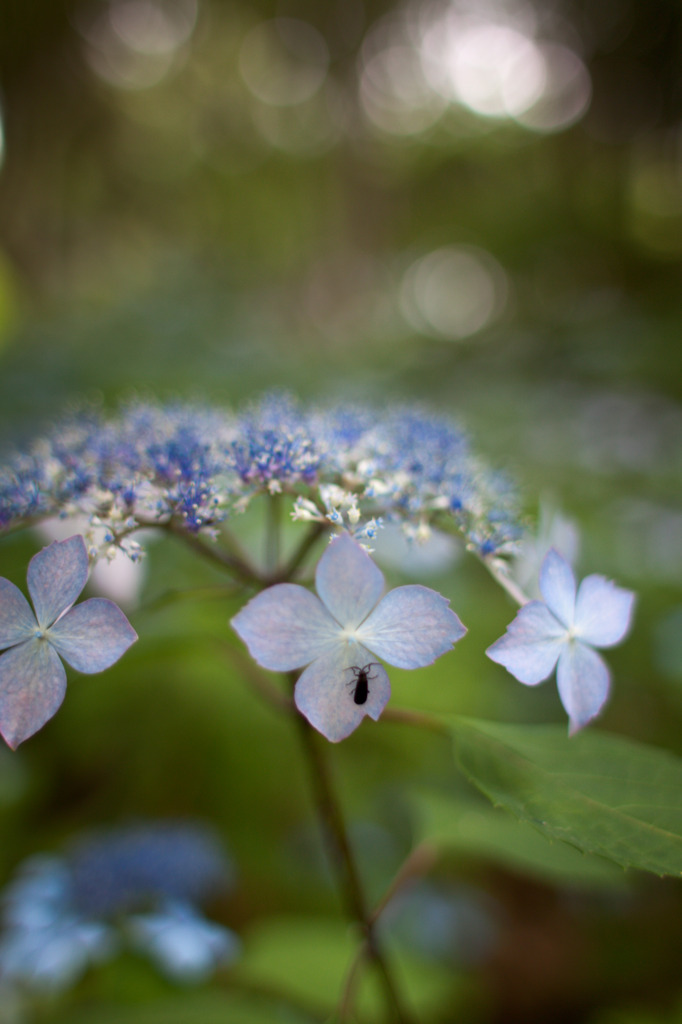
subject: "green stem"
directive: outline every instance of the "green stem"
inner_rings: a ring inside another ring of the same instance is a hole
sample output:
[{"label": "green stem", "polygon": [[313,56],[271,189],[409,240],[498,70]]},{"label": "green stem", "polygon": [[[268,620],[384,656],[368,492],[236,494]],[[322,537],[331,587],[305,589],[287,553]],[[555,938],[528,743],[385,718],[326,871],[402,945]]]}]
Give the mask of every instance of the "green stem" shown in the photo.
[{"label": "green stem", "polygon": [[[382,899],[373,910],[370,919],[372,925],[376,924],[380,916],[395,897],[400,892],[416,878],[422,877],[431,870],[437,858],[437,852],[429,843],[423,843],[411,853],[394,878]],[[358,948],[347,972],[338,1006],[337,1013],[339,1024],[344,1024],[350,1017],[354,1002],[356,990],[363,962],[369,957],[369,945],[365,940]]]},{"label": "green stem", "polygon": [[381,721],[399,724],[405,724],[412,725],[432,731],[441,734],[448,734],[448,729],[446,724],[436,717],[427,713],[409,709],[393,708],[386,707],[381,715]]},{"label": "green stem", "polygon": [[347,912],[350,918],[357,922],[361,930],[368,957],[377,969],[385,992],[391,1020],[395,1024],[409,1024],[410,1019],[402,1006],[394,979],[377,934],[372,914],[368,908],[340,805],[336,797],[329,768],[316,733],[300,713],[297,718],[303,748],[308,766],[316,804],[324,830],[324,834],[329,853],[340,880]]},{"label": "green stem", "polygon": [[268,579],[276,578],[278,574],[281,554],[281,494],[276,493],[268,495],[266,518],[265,559],[265,573]]},{"label": "green stem", "polygon": [[368,957],[368,943],[364,940],[359,946],[348,970],[342,989],[337,1011],[337,1019],[339,1024],[343,1024],[350,1019],[355,999],[357,987],[364,962]]},{"label": "green stem", "polygon": [[[531,599],[523,590],[508,574],[506,570],[506,562],[493,555],[486,555],[476,554],[476,556],[496,581],[520,607],[527,604]],[[462,542],[464,539],[461,531],[456,528],[451,521],[441,516],[434,517],[434,523],[439,529]]]},{"label": "green stem", "polygon": [[267,581],[268,585],[280,582],[288,582],[293,578],[310,551],[321,536],[328,531],[328,525],[324,523],[314,523],[285,564]]},{"label": "green stem", "polygon": [[260,584],[261,579],[256,569],[238,555],[230,553],[217,545],[209,545],[198,536],[189,532],[184,527],[173,520],[169,521],[161,526],[168,533],[179,538],[193,550],[219,567],[228,570],[232,576],[247,584]]},{"label": "green stem", "polygon": [[414,849],[403,863],[391,882],[386,892],[371,914],[371,920],[374,925],[381,915],[395,897],[399,893],[416,879],[424,876],[432,869],[437,859],[437,849],[428,842],[423,842]]},{"label": "green stem", "polygon": [[234,665],[236,663],[238,669],[252,685],[254,689],[267,703],[281,711],[291,714],[298,714],[294,704],[293,698],[283,693],[273,685],[268,676],[247,654],[223,640],[215,641],[222,654]]},{"label": "green stem", "polygon": [[492,558],[483,556],[481,560],[492,576],[506,591],[513,600],[520,606],[527,604],[531,600],[525,593],[522,588],[515,583],[508,575],[497,566]]}]

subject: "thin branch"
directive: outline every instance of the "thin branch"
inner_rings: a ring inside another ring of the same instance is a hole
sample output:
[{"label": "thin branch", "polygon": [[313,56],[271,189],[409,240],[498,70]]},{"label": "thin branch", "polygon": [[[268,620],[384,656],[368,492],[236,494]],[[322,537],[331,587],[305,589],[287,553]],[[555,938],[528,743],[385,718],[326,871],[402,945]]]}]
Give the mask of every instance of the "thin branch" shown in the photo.
[{"label": "thin branch", "polygon": [[[317,736],[303,715],[297,715],[302,744],[308,766],[316,804],[324,830],[327,847],[341,883],[348,915],[360,925],[367,948],[367,954],[379,972],[387,999],[392,1021],[396,1024],[409,1024],[410,1018],[401,1003],[395,981],[374,927],[350,844],[341,808],[336,798],[328,765]],[[293,684],[296,674],[289,674]]]},{"label": "thin branch", "polygon": [[481,561],[493,577],[506,591],[516,603],[520,606],[527,604],[531,600],[525,593],[521,587],[517,584],[503,571],[495,564],[495,560],[489,557],[482,557]]},{"label": "thin branch", "polygon": [[433,867],[437,859],[437,852],[434,846],[427,842],[423,842],[415,848],[401,866],[391,882],[383,897],[375,907],[371,915],[371,924],[376,924],[379,918],[396,895],[414,880],[427,874]]},{"label": "thin branch", "polygon": [[337,1012],[338,1024],[344,1024],[349,1018],[353,1008],[358,983],[360,976],[360,970],[364,962],[368,959],[370,954],[368,941],[364,940],[358,947],[349,967],[341,992]]},{"label": "thin branch", "polygon": [[[416,878],[421,877],[429,872],[437,859],[437,852],[431,844],[425,842],[419,845],[409,856],[398,871],[381,900],[372,911],[369,922],[373,928],[382,914],[395,896]],[[358,948],[349,968],[342,989],[337,1012],[339,1024],[344,1024],[349,1018],[355,999],[355,995],[363,962],[370,957],[370,944],[365,940]]]},{"label": "thin branch", "polygon": [[230,645],[224,641],[216,640],[217,648],[232,661],[237,663],[239,669],[248,679],[255,689],[270,705],[288,713],[295,712],[295,706],[292,698],[283,693],[272,684],[269,678],[250,657],[237,648]]},{"label": "thin branch", "polygon": [[386,707],[381,715],[381,721],[399,724],[405,724],[427,729],[440,734],[447,734],[448,730],[446,724],[435,716],[422,712],[409,709],[393,708]]},{"label": "thin branch", "polygon": [[228,571],[244,583],[253,584],[261,582],[261,578],[257,571],[247,562],[239,556],[228,552],[216,545],[210,545],[204,542],[198,535],[190,533],[175,521],[171,519],[160,525],[169,533],[179,538],[193,550],[219,567]]},{"label": "thin branch", "polygon": [[266,511],[265,560],[266,574],[269,579],[278,577],[279,572],[281,545],[281,513],[282,507],[281,494],[268,494]]},{"label": "thin branch", "polygon": [[328,529],[328,524],[319,522],[313,524],[308,532],[283,567],[274,575],[267,580],[268,585],[276,583],[289,581],[293,578],[310,551],[318,540]]}]

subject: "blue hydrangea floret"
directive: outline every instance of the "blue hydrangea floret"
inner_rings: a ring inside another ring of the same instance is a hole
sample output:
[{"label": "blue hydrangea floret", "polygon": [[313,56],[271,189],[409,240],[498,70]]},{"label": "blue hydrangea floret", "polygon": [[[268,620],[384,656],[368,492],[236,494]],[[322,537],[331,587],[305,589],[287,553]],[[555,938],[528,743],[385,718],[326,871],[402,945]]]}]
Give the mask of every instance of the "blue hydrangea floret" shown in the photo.
[{"label": "blue hydrangea floret", "polygon": [[12,991],[28,990],[58,992],[77,982],[88,968],[107,961],[128,946],[149,957],[162,972],[178,982],[201,982],[218,967],[230,964],[240,952],[240,941],[232,930],[205,917],[200,904],[223,889],[230,876],[229,866],[213,834],[195,823],[176,821],[145,823],[92,835],[77,842],[64,856],[34,856],[23,862],[0,896],[0,1001],[4,1002]]},{"label": "blue hydrangea floret", "polygon": [[570,733],[574,733],[597,715],[607,699],[610,685],[610,674],[607,666],[595,648],[609,648],[622,641],[629,629],[634,603],[634,594],[599,575],[589,575],[576,589],[576,580],[570,565],[555,549],[550,549],[543,562],[540,573],[540,590],[544,601],[530,601],[522,607],[504,635],[485,652],[492,660],[504,666],[523,684],[535,685],[547,679],[556,667],[559,695],[569,718]]},{"label": "blue hydrangea floret", "polygon": [[25,451],[15,454],[0,471],[0,528],[12,528],[53,516],[84,516],[108,533],[106,547],[87,537],[91,558],[106,554],[112,542],[133,556],[138,552],[129,539],[137,527],[168,524],[191,533],[210,535],[225,521],[244,511],[259,494],[285,494],[294,520],[319,522],[346,530],[359,539],[371,539],[381,521],[397,522],[408,530],[423,529],[436,520],[461,535],[472,549],[483,555],[510,554],[520,535],[517,498],[503,475],[490,472],[474,454],[467,436],[455,420],[410,404],[379,408],[345,403],[305,406],[283,393],[268,394],[239,411],[184,403],[161,404],[134,402],[109,417],[90,410],[59,425]]},{"label": "blue hydrangea floret", "polygon": [[88,580],[88,559],[83,537],[77,535],[62,542],[54,542],[33,557],[28,565],[27,582],[34,610],[21,592],[11,581],[0,577],[0,650],[5,651],[0,656],[0,730],[8,745],[13,748],[40,729],[55,713],[63,701],[66,687],[66,675],[61,658],[78,671],[89,674],[102,671],[117,661],[136,639],[137,635],[123,613],[111,600],[95,597],[73,606]]},{"label": "blue hydrangea floret", "polygon": [[[297,584],[282,583],[258,593],[232,620],[232,625],[256,661],[265,668],[285,672],[305,668],[295,686],[295,702],[300,712],[330,741],[337,742],[348,736],[367,715],[377,721],[390,696],[390,684],[385,668],[374,659],[379,658],[398,668],[412,669],[428,665],[448,651],[467,632],[444,596],[421,585],[400,586],[384,594],[384,576],[364,549],[346,533],[333,540],[318,562],[315,575],[317,595]],[[358,700],[359,679],[366,688]]]}]

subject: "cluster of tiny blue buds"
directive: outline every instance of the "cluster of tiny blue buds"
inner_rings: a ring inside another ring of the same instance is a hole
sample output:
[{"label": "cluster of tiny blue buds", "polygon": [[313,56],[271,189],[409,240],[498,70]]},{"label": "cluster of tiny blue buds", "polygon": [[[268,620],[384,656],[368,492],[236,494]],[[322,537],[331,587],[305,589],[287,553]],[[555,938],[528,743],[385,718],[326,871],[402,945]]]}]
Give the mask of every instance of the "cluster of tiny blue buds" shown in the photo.
[{"label": "cluster of tiny blue buds", "polygon": [[0,528],[28,525],[50,516],[84,516],[104,531],[104,544],[119,543],[138,527],[167,523],[194,533],[214,531],[222,521],[244,511],[255,496],[264,493],[290,495],[293,519],[334,523],[361,541],[372,538],[382,522],[399,522],[413,535],[437,523],[456,530],[480,555],[511,553],[520,534],[516,499],[505,478],[486,469],[471,451],[467,437],[453,420],[410,405],[383,409],[343,404],[325,407],[305,407],[286,394],[274,393],[238,412],[203,405],[132,403],[110,418],[91,411],[69,419],[24,452],[15,454],[0,472]]}]

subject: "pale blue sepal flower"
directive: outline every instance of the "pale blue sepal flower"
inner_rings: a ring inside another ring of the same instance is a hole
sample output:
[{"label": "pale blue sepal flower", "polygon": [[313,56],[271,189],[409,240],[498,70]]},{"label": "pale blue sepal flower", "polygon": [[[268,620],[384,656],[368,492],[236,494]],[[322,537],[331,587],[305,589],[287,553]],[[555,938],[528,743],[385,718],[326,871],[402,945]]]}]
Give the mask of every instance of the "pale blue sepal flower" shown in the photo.
[{"label": "pale blue sepal flower", "polygon": [[570,565],[554,548],[544,558],[540,573],[540,590],[545,602],[532,601],[522,607],[504,636],[495,642],[486,652],[491,659],[507,668],[518,680],[528,685],[535,685],[547,679],[556,666],[559,695],[569,717],[571,735],[598,714],[607,699],[610,683],[609,669],[594,648],[614,646],[624,638],[630,625],[635,595],[598,575],[587,576],[576,591],[576,581]]},{"label": "pale blue sepal flower", "polygon": [[[373,660],[373,655],[366,647],[351,641],[337,643],[332,652],[318,657],[306,668],[297,681],[294,694],[296,706],[314,727],[332,742],[339,742],[355,730],[366,715],[374,720],[378,720],[391,695],[390,682],[386,671],[381,664]],[[364,704],[355,703],[355,691],[357,684],[356,668],[361,669],[367,667],[368,693]]]},{"label": "pale blue sepal flower", "polygon": [[77,535],[62,542],[53,542],[32,558],[28,568],[27,581],[35,613],[19,590],[10,581],[0,578],[0,648],[7,649],[0,657],[0,730],[8,745],[13,748],[40,729],[56,712],[63,700],[66,687],[66,675],[59,656],[78,671],[89,674],[101,671],[114,663],[136,639],[137,635],[119,608],[108,599],[93,598],[71,608],[88,580],[88,557],[82,536]]},{"label": "pale blue sepal flower", "polygon": [[76,911],[71,902],[70,879],[68,869],[58,857],[33,857],[23,865],[17,878],[12,881],[3,894],[2,935],[0,942],[0,984],[27,986],[44,991],[61,991],[77,980],[91,964],[105,961],[117,948],[116,938],[111,928],[103,922],[85,917]]},{"label": "pale blue sepal flower", "polygon": [[182,902],[169,902],[159,912],[133,916],[127,924],[133,944],[141,951],[148,953],[162,971],[173,979],[185,982],[198,982],[204,980],[219,966],[227,966],[238,956],[240,949],[239,939],[232,931],[205,918],[190,905]]},{"label": "pale blue sepal flower", "polygon": [[[384,576],[364,549],[346,533],[333,540],[320,559],[315,573],[318,597],[297,584],[279,584],[258,594],[233,619],[231,623],[259,665],[277,671],[289,671],[307,666],[296,683],[295,702],[302,714],[331,741],[336,742],[348,736],[367,715],[377,721],[390,696],[390,684],[385,669],[374,659],[378,657],[400,668],[416,668],[431,664],[467,632],[443,596],[425,586],[413,585],[398,587],[382,598]],[[358,674],[366,669],[367,693],[365,701],[356,702]]]},{"label": "pale blue sepal flower", "polygon": [[115,947],[115,940],[109,928],[97,922],[83,921],[75,917],[65,916],[42,928],[18,931],[0,945],[0,977],[5,980],[24,982],[32,987],[45,990],[60,990],[66,988],[81,976],[89,965],[106,959]]}]

